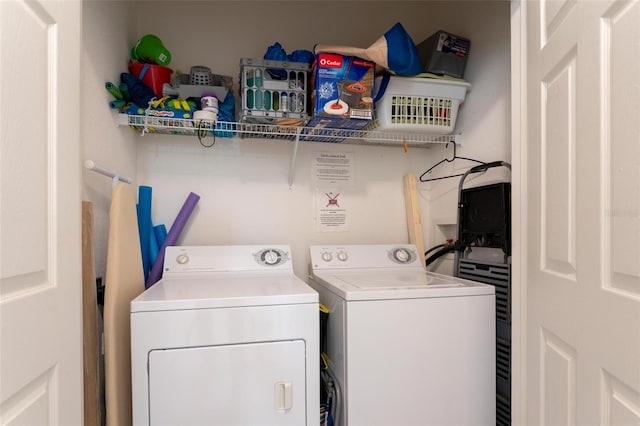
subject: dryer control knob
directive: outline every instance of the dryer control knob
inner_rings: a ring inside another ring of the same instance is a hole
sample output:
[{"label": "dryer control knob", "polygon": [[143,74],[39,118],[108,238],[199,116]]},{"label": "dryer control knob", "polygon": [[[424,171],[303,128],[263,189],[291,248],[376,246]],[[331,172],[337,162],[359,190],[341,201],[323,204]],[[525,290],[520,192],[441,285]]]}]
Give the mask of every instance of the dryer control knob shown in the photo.
[{"label": "dryer control knob", "polygon": [[333,258],[332,254],[329,252],[323,252],[321,255],[322,260],[327,261],[325,262],[330,262]]},{"label": "dryer control knob", "polygon": [[189,258],[187,254],[186,253],[182,253],[178,255],[176,259],[177,263],[182,265],[187,263],[189,262]]},{"label": "dryer control knob", "polygon": [[273,265],[277,264],[280,260],[280,256],[276,252],[272,250],[269,250],[264,253],[263,258],[264,262],[268,265]]},{"label": "dryer control knob", "polygon": [[411,260],[411,256],[409,252],[406,250],[401,248],[396,250],[393,253],[394,258],[400,263],[406,263],[410,261]]},{"label": "dryer control knob", "polygon": [[348,255],[346,251],[342,250],[337,253],[337,259],[343,262],[348,260]]}]

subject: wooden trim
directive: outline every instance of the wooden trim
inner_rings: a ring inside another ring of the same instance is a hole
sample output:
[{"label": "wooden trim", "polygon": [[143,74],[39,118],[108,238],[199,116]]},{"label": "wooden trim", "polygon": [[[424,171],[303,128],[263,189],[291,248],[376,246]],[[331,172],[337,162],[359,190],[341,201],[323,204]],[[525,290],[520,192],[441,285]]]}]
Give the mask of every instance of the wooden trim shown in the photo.
[{"label": "wooden trim", "polygon": [[83,400],[84,408],[84,426],[100,426],[100,392],[99,369],[98,365],[99,355],[97,316],[97,296],[93,242],[93,206],[91,202],[82,201],[82,306],[83,328],[83,376],[84,396]]},{"label": "wooden trim", "polygon": [[407,174],[403,176],[405,203],[409,239],[409,243],[415,244],[418,251],[418,255],[421,260],[422,267],[426,269],[425,260],[425,250],[423,232],[417,188],[417,180],[415,174]]},{"label": "wooden trim", "polygon": [[512,316],[511,399],[511,420],[513,425],[526,425],[526,329],[526,274],[527,242],[526,227],[527,173],[527,140],[526,136],[527,124],[527,80],[526,51],[527,39],[526,14],[527,0],[511,0],[511,117],[512,129],[511,133],[512,171]]}]

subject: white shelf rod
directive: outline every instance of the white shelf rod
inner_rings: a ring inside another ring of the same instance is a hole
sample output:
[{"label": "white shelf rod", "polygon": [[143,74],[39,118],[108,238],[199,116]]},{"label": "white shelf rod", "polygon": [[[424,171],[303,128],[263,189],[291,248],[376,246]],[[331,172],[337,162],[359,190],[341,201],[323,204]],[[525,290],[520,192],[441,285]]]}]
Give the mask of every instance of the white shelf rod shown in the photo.
[{"label": "white shelf rod", "polygon": [[84,167],[87,169],[98,173],[118,180],[125,183],[131,184],[132,180],[128,177],[120,175],[110,170],[97,166],[94,162],[90,160],[86,160],[84,163]]},{"label": "white shelf rod", "polygon": [[293,176],[295,163],[296,161],[299,142],[301,129],[300,129],[296,135],[296,136],[292,157],[290,167],[288,185],[289,183],[289,189],[291,189],[293,182]]}]

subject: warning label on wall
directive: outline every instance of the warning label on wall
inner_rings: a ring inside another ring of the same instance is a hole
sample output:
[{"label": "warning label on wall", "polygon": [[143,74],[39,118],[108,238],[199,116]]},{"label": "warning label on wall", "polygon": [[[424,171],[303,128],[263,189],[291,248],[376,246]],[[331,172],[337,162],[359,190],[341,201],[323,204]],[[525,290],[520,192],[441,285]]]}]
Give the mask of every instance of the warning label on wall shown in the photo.
[{"label": "warning label on wall", "polygon": [[327,189],[317,188],[315,193],[316,211],[316,230],[320,232],[335,232],[348,230],[347,198],[343,190],[333,189]]}]

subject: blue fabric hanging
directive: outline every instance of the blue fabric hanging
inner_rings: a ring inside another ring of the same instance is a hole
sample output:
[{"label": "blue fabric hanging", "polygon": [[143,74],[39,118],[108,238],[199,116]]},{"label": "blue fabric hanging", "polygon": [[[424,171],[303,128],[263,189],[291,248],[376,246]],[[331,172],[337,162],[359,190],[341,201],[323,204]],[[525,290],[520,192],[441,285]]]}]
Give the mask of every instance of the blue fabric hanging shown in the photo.
[{"label": "blue fabric hanging", "polygon": [[422,71],[421,63],[417,49],[412,39],[400,23],[396,23],[390,30],[386,32],[384,36],[387,42],[388,55],[387,53],[388,69],[398,75],[410,76],[420,74]]}]

